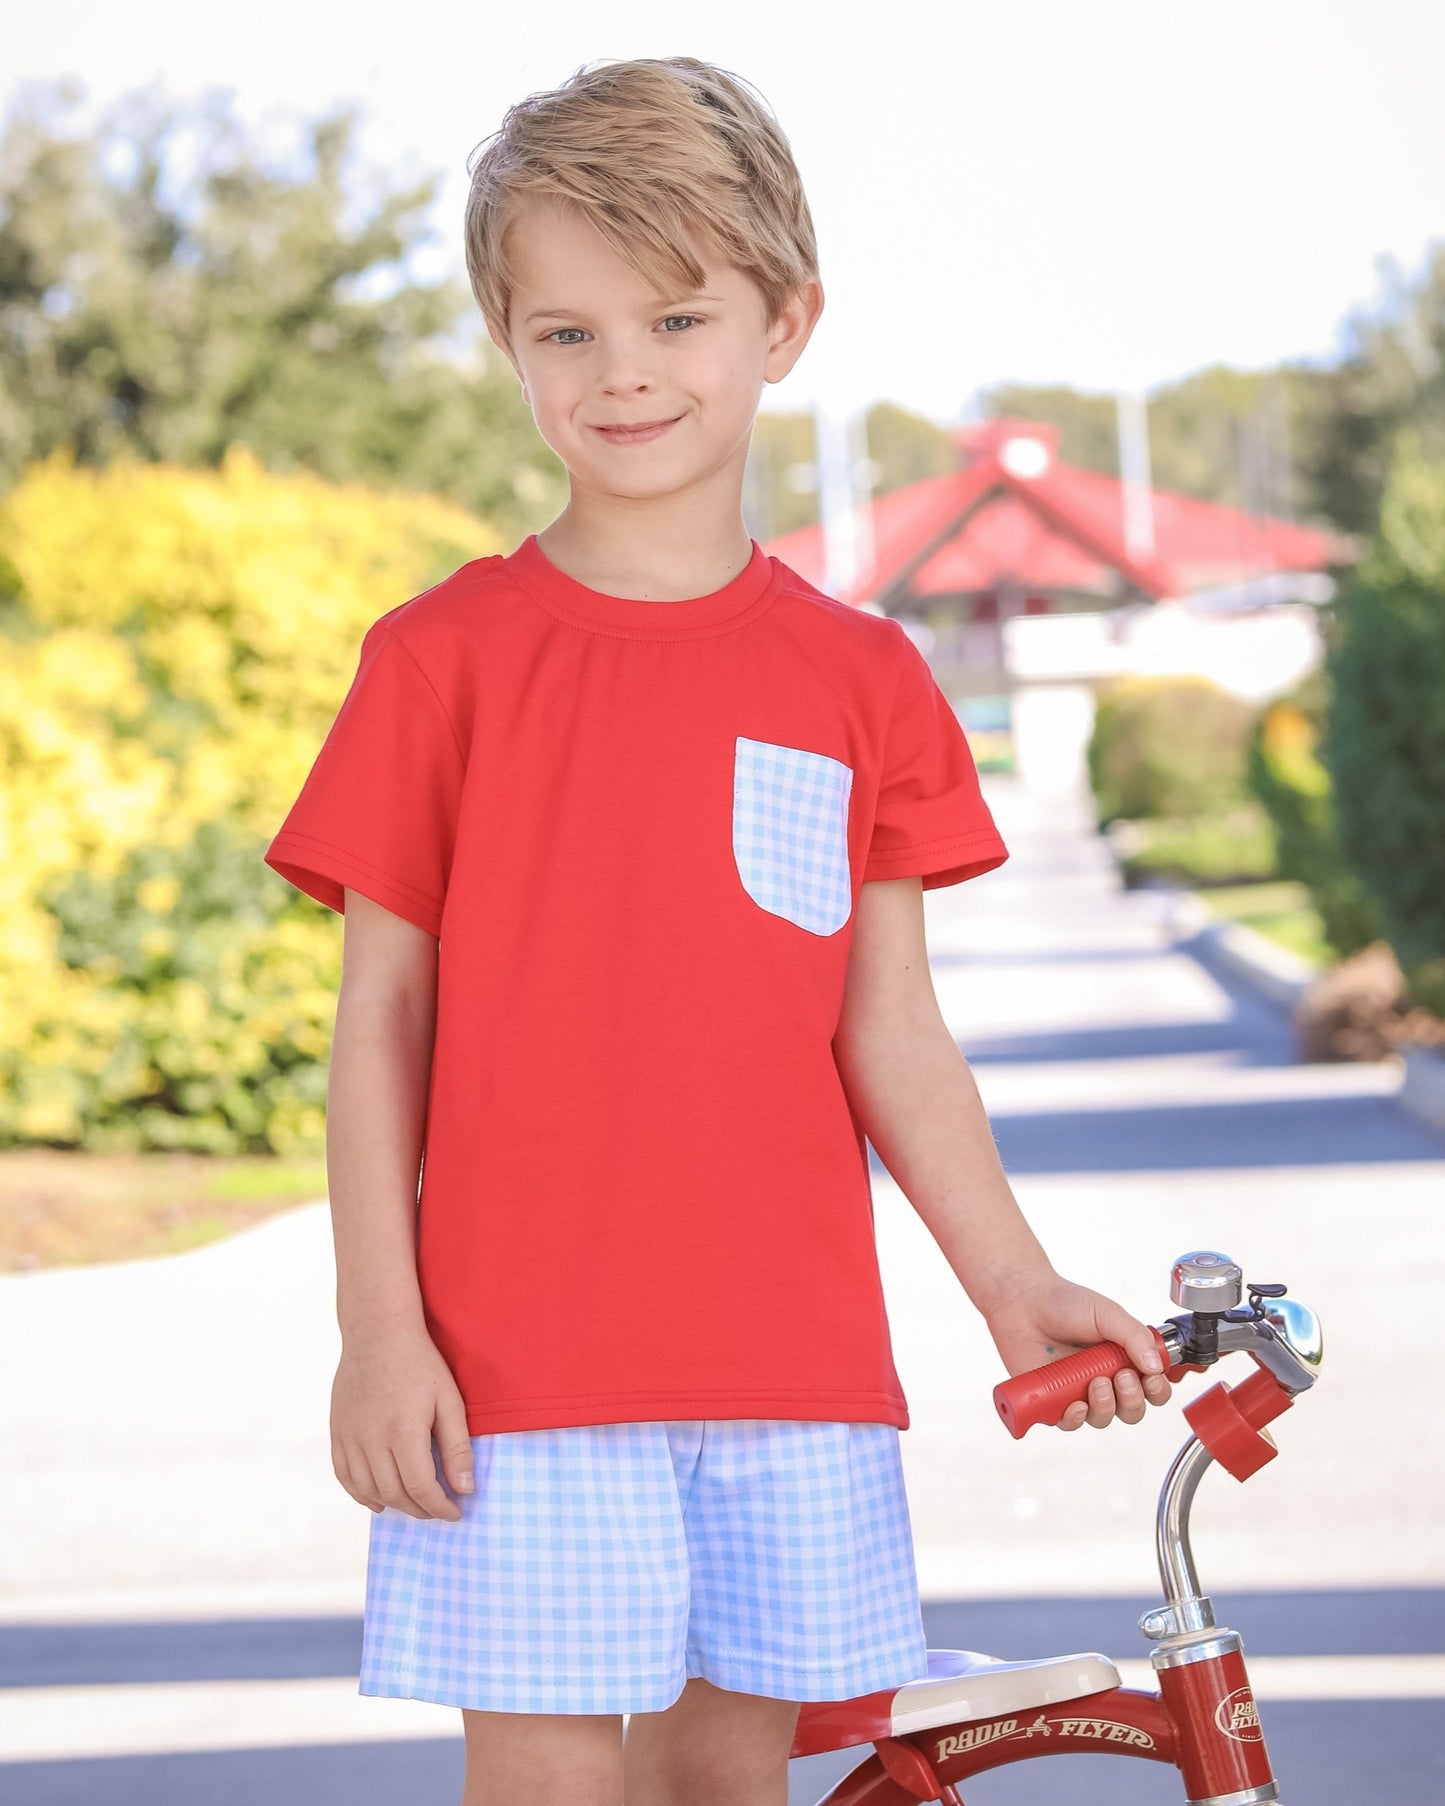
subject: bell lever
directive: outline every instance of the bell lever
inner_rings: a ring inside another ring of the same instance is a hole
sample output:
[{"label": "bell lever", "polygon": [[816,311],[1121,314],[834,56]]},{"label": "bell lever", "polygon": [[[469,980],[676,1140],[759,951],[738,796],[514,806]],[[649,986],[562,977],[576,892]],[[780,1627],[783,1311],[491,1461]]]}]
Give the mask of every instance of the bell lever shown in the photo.
[{"label": "bell lever", "polygon": [[1249,1303],[1253,1316],[1258,1318],[1266,1315],[1264,1301],[1282,1298],[1287,1294],[1287,1287],[1282,1284],[1257,1284],[1251,1283],[1248,1287]]}]

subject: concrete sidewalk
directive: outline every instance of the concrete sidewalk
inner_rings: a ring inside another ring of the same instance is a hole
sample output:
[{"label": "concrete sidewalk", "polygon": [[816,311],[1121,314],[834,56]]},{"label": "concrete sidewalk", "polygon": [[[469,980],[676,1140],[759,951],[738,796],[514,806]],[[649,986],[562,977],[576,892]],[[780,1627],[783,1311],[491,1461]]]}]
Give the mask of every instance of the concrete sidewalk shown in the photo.
[{"label": "concrete sidewalk", "polygon": [[[1006,779],[984,780],[1012,858],[979,881],[926,894],[931,956],[943,1009],[976,1075],[1016,1195],[1058,1267],[1155,1322],[1172,1312],[1167,1289],[1172,1259],[1193,1246],[1222,1247],[1258,1281],[1282,1280],[1321,1314],[1328,1351],[1318,1387],[1273,1427],[1281,1456],[1242,1489],[1225,1474],[1209,1475],[1196,1507],[1197,1549],[1206,1588],[1419,1585],[1445,1579],[1445,1541],[1439,1512],[1445,1448],[1434,1432],[1439,1306],[1445,1269],[1445,1145],[1396,1108],[1397,1066],[1295,1064],[1287,1020],[1248,992],[1231,992],[1172,943],[1166,894],[1122,891],[1083,796],[1032,797]],[[880,1245],[898,1362],[913,1416],[903,1440],[924,1596],[1156,1590],[1151,1517],[1160,1479],[1186,1429],[1176,1409],[1153,1411],[1141,1426],[1008,1439],[992,1414],[990,1391],[1001,1371],[985,1331],[919,1219],[888,1180],[875,1184]],[[1188,1395],[1248,1367],[1183,1382]]]},{"label": "concrete sidewalk", "polygon": [[[926,895],[932,961],[943,1008],[978,1078],[1015,1191],[1059,1267],[1154,1320],[1169,1314],[1169,1264],[1187,1247],[1222,1246],[1256,1279],[1283,1279],[1322,1314],[1328,1351],[1319,1387],[1273,1426],[1282,1455],[1242,1489],[1217,1472],[1201,1488],[1195,1542],[1205,1586],[1246,1634],[1280,1772],[1323,1806],[1381,1794],[1433,1798],[1445,1667],[1438,1625],[1445,1554],[1438,1509],[1445,1452],[1433,1429],[1445,1150],[1395,1107],[1395,1068],[1295,1066],[1284,1019],[1249,995],[1233,995],[1172,944],[1161,893],[1121,893],[1081,798],[1043,801],[992,777],[984,782],[1013,857],[980,881]],[[102,1799],[126,1806],[344,1798],[358,1806],[457,1799],[463,1770],[459,1713],[427,1702],[365,1699],[356,1692],[369,1513],[342,1492],[329,1467],[329,1390],[338,1352],[329,1212],[318,1202],[211,1248],[164,1260],[0,1277],[0,1435],[12,1481],[0,1494],[0,1789],[19,1806]],[[1186,1429],[1176,1409],[1153,1411],[1141,1426],[1008,1439],[989,1398],[1001,1370],[984,1329],[919,1219],[880,1168],[874,1177],[880,1256],[912,1426],[902,1440],[930,1642],[1021,1655],[1097,1646],[1138,1663],[1137,1611],[1156,1596],[1151,1521],[1158,1482]],[[1064,1758],[1048,1778],[1082,1806],[1160,1798],[1158,1775]],[[811,1802],[858,1758],[853,1751],[793,1763],[791,1799]]]},{"label": "concrete sidewalk", "polygon": [[[1121,891],[1081,798],[1037,799],[1004,778],[984,782],[1013,857],[984,879],[926,895],[938,995],[981,1086],[1016,1193],[1061,1270],[1112,1294],[1151,1321],[1168,1314],[1168,1267],[1186,1247],[1221,1246],[1259,1280],[1283,1279],[1322,1314],[1329,1351],[1319,1388],[1274,1427],[1282,1455],[1242,1493],[1226,1476],[1210,1476],[1199,1501],[1200,1556],[1213,1586],[1389,1585],[1445,1582],[1440,1512],[1445,1449],[1433,1433],[1438,1305],[1444,1262],[1445,1148],[1392,1105],[1393,1068],[1294,1065],[1284,1020],[1248,995],[1232,995],[1170,943],[1160,894]],[[0,1277],[0,1435],[16,1477],[0,1505],[0,1616],[9,1620],[360,1611],[369,1516],[335,1482],[329,1459],[329,1390],[338,1350],[328,1209],[315,1203],[208,1249],[162,1260]],[[1009,1440],[993,1416],[989,1392],[1001,1372],[986,1333],[921,1222],[880,1167],[875,1177],[879,1242],[898,1362],[913,1416],[903,1441],[924,1595],[1153,1591],[1151,1505],[1166,1462],[1185,1430],[1176,1410],[1154,1412],[1137,1428]]]}]

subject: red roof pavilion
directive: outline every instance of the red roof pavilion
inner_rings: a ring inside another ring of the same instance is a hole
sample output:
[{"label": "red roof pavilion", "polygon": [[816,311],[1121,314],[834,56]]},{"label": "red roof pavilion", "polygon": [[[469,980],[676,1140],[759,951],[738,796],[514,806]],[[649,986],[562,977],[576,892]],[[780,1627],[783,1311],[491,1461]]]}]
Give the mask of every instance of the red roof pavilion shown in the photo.
[{"label": "red roof pavilion", "polygon": [[[1319,572],[1353,557],[1352,541],[1291,523],[1153,488],[1153,553],[1131,552],[1125,532],[1125,488],[1118,479],[1057,461],[1058,430],[1047,424],[1004,418],[957,430],[960,468],[878,497],[869,504],[874,552],[850,583],[829,591],[850,603],[870,602],[885,612],[929,615],[939,603],[963,604],[967,620],[995,620],[1001,590],[1008,595],[1007,612],[1032,614],[1104,609],[1127,600],[1179,597],[1268,573]],[[766,547],[820,588],[828,588],[823,528],[818,523],[775,538]]]}]

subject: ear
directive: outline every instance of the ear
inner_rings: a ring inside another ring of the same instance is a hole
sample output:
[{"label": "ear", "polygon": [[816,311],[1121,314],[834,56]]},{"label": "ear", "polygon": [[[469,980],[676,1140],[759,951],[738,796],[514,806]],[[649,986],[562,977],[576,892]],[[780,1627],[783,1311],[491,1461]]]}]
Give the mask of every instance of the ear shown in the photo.
[{"label": "ear", "polygon": [[765,358],[764,375],[766,381],[776,383],[786,376],[801,355],[822,312],[825,298],[821,282],[815,278],[801,285],[788,300],[769,333],[769,347]]}]

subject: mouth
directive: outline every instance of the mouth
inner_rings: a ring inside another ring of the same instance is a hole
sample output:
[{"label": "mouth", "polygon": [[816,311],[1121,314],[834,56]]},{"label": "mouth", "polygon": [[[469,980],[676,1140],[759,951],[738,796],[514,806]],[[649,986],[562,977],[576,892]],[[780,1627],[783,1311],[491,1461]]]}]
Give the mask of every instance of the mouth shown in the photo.
[{"label": "mouth", "polygon": [[681,416],[650,422],[645,422],[627,426],[597,426],[593,428],[605,441],[615,444],[633,444],[647,442],[661,437]]}]

